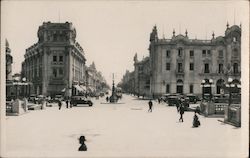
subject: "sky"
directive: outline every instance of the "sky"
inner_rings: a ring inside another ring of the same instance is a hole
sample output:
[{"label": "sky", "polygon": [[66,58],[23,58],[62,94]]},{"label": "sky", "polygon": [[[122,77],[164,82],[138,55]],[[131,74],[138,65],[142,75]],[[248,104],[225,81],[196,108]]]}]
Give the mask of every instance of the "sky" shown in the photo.
[{"label": "sky", "polygon": [[136,52],[140,61],[144,57],[149,56],[149,37],[154,25],[156,25],[158,30],[158,35],[161,39],[164,33],[165,38],[171,38],[174,28],[177,34],[184,33],[187,28],[189,38],[206,39],[211,39],[213,30],[216,36],[223,36],[225,32],[227,21],[231,27],[233,24],[245,26],[245,21],[248,17],[248,1],[167,1],[69,1],[15,1],[10,0],[1,2],[1,35],[2,46],[6,37],[9,42],[14,62],[13,65],[13,73],[21,72],[21,64],[24,59],[25,49],[29,47],[38,41],[37,35],[38,27],[44,22],[50,21],[53,22],[72,22],[77,32],[76,40],[83,47],[87,61],[86,64],[89,65],[94,61],[97,69],[101,72],[110,85],[112,81],[112,73],[115,73],[115,82],[118,83],[127,70],[134,71],[133,62],[133,58]]}]

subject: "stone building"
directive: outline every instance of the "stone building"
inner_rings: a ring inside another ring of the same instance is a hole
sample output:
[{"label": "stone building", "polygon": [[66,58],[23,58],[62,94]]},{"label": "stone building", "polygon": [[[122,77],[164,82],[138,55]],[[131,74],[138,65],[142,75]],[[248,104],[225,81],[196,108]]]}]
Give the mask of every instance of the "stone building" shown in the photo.
[{"label": "stone building", "polygon": [[105,79],[104,78],[101,73],[102,72],[97,71],[96,66],[95,68],[95,64],[93,61],[91,65],[90,63],[90,66],[86,68],[86,82],[87,92],[92,95],[95,95],[100,93],[101,92],[107,91],[109,89]]},{"label": "stone building", "polygon": [[5,48],[6,64],[6,97],[8,97],[12,95],[13,95],[13,85],[12,72],[12,68],[13,58],[11,54],[11,49],[9,48],[9,44],[6,38],[5,44]]},{"label": "stone building", "polygon": [[32,83],[32,86],[28,86],[25,90],[27,94],[38,94],[54,96],[55,95],[64,93],[65,96],[70,96],[78,93],[78,92],[83,90],[79,85],[84,84],[85,80],[85,61],[86,61],[83,49],[77,41],[76,43],[76,31],[72,23],[67,22],[63,23],[58,23],[44,22],[39,28],[37,33],[38,37],[38,42],[26,49],[25,58],[24,62],[22,64],[22,75],[26,77],[27,81]]},{"label": "stone building", "polygon": [[134,71],[135,87],[135,94],[139,96],[149,96],[150,94],[150,61],[149,57],[143,58],[142,61],[138,61],[137,57],[137,53],[134,58]]},{"label": "stone building", "polygon": [[[151,71],[150,84],[150,90],[152,94],[159,95],[166,93],[184,93],[182,94],[192,93],[200,95],[202,92],[206,93],[218,94],[222,93],[222,88],[227,82],[229,77],[235,81],[240,83],[241,73],[241,27],[236,25],[229,27],[228,23],[227,25],[225,35],[216,37],[213,32],[212,37],[210,40],[189,39],[187,29],[184,35],[180,34],[176,36],[174,31],[171,39],[158,39],[157,28],[155,25],[150,35],[150,45],[149,47]],[[202,80],[204,80],[209,86],[201,89]]]},{"label": "stone building", "polygon": [[123,76],[121,82],[118,83],[117,87],[121,87],[123,92],[130,94],[135,94],[135,83],[134,79],[135,79],[134,75],[134,71],[130,72],[127,69],[126,72]]}]

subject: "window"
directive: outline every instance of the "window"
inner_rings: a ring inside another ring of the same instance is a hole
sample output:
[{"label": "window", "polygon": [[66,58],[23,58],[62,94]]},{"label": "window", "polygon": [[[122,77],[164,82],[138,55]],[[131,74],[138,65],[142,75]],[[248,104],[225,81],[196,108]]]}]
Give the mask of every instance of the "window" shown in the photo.
[{"label": "window", "polygon": [[203,57],[206,56],[206,50],[202,50],[202,55]]},{"label": "window", "polygon": [[166,86],[166,93],[170,93],[170,85],[168,83]]},{"label": "window", "polygon": [[233,56],[236,57],[238,56],[238,50],[235,48],[233,51]]},{"label": "window", "polygon": [[193,57],[194,55],[194,51],[192,50],[190,50],[190,57]]},{"label": "window", "polygon": [[208,57],[209,56],[211,55],[211,50],[207,50]]},{"label": "window", "polygon": [[63,56],[59,56],[59,61],[62,62],[63,62]]},{"label": "window", "polygon": [[190,70],[193,71],[194,69],[194,63],[190,63]]},{"label": "window", "polygon": [[178,49],[178,56],[181,57],[182,55],[182,49]]},{"label": "window", "polygon": [[223,64],[219,64],[219,73],[223,73]]},{"label": "window", "polygon": [[183,72],[182,63],[178,63],[178,72]]},{"label": "window", "polygon": [[56,62],[57,60],[57,56],[53,56],[53,62]]},{"label": "window", "polygon": [[233,66],[233,71],[234,73],[238,73],[238,63],[234,63]]},{"label": "window", "polygon": [[166,63],[166,70],[170,70],[170,63]]},{"label": "window", "polygon": [[204,66],[205,67],[204,72],[205,73],[209,73],[209,64],[206,63]]},{"label": "window", "polygon": [[53,68],[53,77],[57,77],[57,69],[55,68]]},{"label": "window", "polygon": [[219,50],[219,57],[223,57],[223,50]]},{"label": "window", "polygon": [[143,71],[143,67],[141,66],[139,66],[139,71]]},{"label": "window", "polygon": [[63,68],[60,68],[59,71],[59,75],[63,75]]},{"label": "window", "polygon": [[193,93],[193,85],[191,83],[190,88],[190,93]]},{"label": "window", "polygon": [[169,58],[170,56],[170,50],[167,50],[166,53],[166,57]]}]

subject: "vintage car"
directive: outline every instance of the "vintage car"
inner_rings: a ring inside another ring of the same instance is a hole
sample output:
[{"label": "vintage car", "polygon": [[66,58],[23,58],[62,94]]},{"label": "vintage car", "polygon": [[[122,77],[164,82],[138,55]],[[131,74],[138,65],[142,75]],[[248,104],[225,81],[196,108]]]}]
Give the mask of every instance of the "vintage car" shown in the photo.
[{"label": "vintage car", "polygon": [[162,101],[167,102],[168,101],[168,97],[172,95],[170,94],[163,94],[160,98]]},{"label": "vintage car", "polygon": [[36,94],[32,94],[28,97],[28,101],[34,103],[35,103],[39,100],[38,99]]},{"label": "vintage car", "polygon": [[79,104],[89,104],[87,105],[91,107],[93,104],[93,102],[85,97],[83,96],[72,96],[71,99],[71,103],[73,106],[77,106]]},{"label": "vintage car", "polygon": [[181,97],[177,95],[172,95],[168,97],[167,101],[169,106],[174,106],[175,104],[175,106],[179,104],[181,100]]},{"label": "vintage car", "polygon": [[195,103],[194,104],[198,101],[200,100],[198,96],[193,94],[187,94],[186,97],[189,98],[189,102],[191,103]]}]

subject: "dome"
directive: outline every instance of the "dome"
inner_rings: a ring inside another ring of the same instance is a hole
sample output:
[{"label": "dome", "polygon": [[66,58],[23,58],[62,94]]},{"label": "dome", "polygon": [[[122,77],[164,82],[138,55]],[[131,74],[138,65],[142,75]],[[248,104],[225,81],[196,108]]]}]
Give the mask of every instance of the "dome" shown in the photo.
[{"label": "dome", "polygon": [[225,42],[225,41],[224,37],[220,36],[216,37],[215,41],[217,41],[215,42],[219,44],[220,43],[224,44]]},{"label": "dome", "polygon": [[241,28],[237,25],[234,25],[230,27],[226,30],[225,34],[226,36],[232,32],[241,32]]},{"label": "dome", "polygon": [[187,37],[183,36],[185,35],[180,34],[176,36],[175,36],[172,37],[173,42],[174,41],[182,41],[182,40],[186,41],[187,39]]}]

